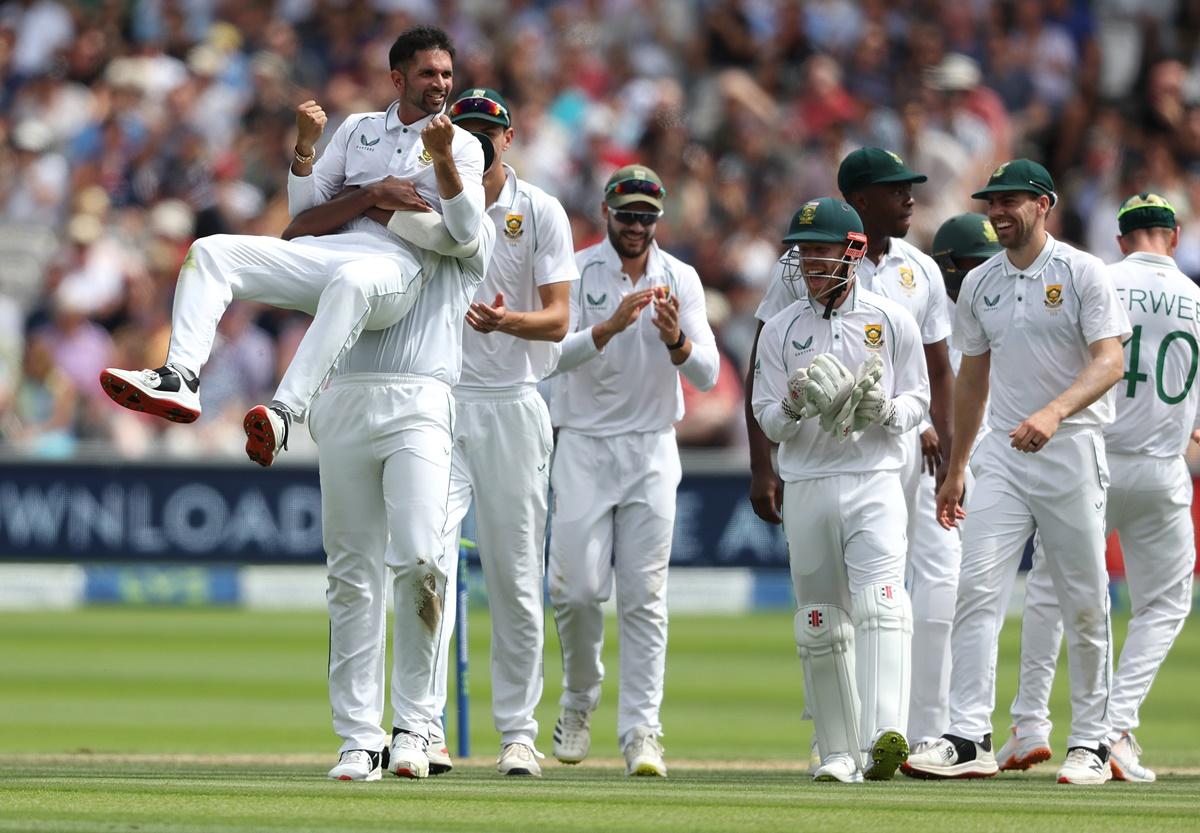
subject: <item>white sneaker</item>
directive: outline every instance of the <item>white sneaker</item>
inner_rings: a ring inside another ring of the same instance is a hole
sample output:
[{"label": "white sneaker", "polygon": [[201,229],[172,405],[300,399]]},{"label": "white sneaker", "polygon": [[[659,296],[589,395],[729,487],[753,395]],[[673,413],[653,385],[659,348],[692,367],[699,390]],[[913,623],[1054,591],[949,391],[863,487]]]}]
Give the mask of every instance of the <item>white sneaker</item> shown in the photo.
[{"label": "white sneaker", "polygon": [[1084,747],[1072,747],[1068,752],[1066,759],[1057,776],[1057,782],[1061,784],[1092,785],[1102,784],[1110,780],[1112,776],[1111,769],[1105,753],[1107,749],[1102,746],[1100,752]]},{"label": "white sneaker", "polygon": [[1010,735],[995,757],[1001,771],[1024,771],[1039,763],[1049,760],[1052,756],[1052,751],[1047,740],[1039,738],[1018,738],[1017,729],[1014,725],[1010,730]]},{"label": "white sneaker", "polygon": [[537,754],[534,749],[524,743],[514,742],[503,745],[497,763],[497,770],[501,775],[517,776],[542,777],[542,771],[537,759]]},{"label": "white sneaker", "polygon": [[431,725],[429,729],[429,741],[427,749],[427,756],[429,760],[429,769],[430,775],[438,775],[450,772],[454,768],[441,727]]},{"label": "white sneaker", "polygon": [[869,761],[863,775],[866,780],[875,781],[885,781],[893,778],[897,769],[909,758],[909,747],[906,739],[901,733],[893,730],[886,730],[879,733],[868,754]]},{"label": "white sneaker", "polygon": [[425,738],[412,732],[401,730],[393,737],[390,749],[390,770],[399,777],[418,779],[429,777],[430,764],[427,752],[427,742]]},{"label": "white sneaker", "polygon": [[909,754],[906,762],[901,765],[901,772],[911,777],[923,779],[958,779],[990,777],[996,775],[999,769],[991,749],[990,734],[980,744],[959,737],[946,735],[935,741],[920,753]]},{"label": "white sneaker", "polygon": [[350,781],[377,781],[381,779],[382,768],[381,763],[382,753],[358,749],[341,752],[338,764],[328,772],[328,777],[333,780]]},{"label": "white sneaker", "polygon": [[290,416],[280,407],[258,405],[248,411],[243,420],[243,424],[247,439],[245,448],[249,459],[264,467],[269,467],[280,451],[286,450],[290,426]]},{"label": "white sneaker", "polygon": [[100,383],[105,393],[116,403],[134,411],[143,412],[178,423],[192,423],[199,417],[201,412],[197,378],[189,379],[171,364],[153,370],[147,369],[138,371],[115,368],[107,368],[100,373]]},{"label": "white sneaker", "polygon": [[1141,748],[1132,733],[1124,732],[1112,746],[1109,755],[1109,762],[1113,780],[1125,781],[1136,783],[1151,783],[1157,781],[1155,772],[1143,766],[1140,762]]},{"label": "white sneaker", "polygon": [[663,749],[655,733],[649,727],[638,727],[633,730],[633,736],[623,749],[627,765],[626,776],[648,776],[667,777],[667,770],[663,757]]},{"label": "white sneaker", "polygon": [[556,759],[565,764],[577,764],[585,759],[590,749],[590,715],[588,711],[563,708],[553,730],[553,751]]},{"label": "white sneaker", "polygon": [[814,782],[830,783],[834,782],[849,783],[863,783],[863,774],[850,754],[838,753],[829,756],[828,760],[823,762],[813,770],[813,778]]}]

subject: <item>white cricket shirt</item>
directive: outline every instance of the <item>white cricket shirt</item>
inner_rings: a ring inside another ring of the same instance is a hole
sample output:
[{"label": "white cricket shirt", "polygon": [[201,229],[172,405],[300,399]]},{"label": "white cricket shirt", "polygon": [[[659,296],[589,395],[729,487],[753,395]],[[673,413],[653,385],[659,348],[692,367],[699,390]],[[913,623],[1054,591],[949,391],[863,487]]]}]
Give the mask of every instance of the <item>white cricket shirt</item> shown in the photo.
[{"label": "white cricket shirt", "polygon": [[1200,407],[1200,385],[1196,375],[1200,364],[1200,289],[1180,271],[1172,258],[1139,251],[1108,267],[1122,306],[1127,311],[1133,332],[1125,344],[1125,376],[1115,384],[1116,419],[1103,430],[1108,451],[1171,458],[1184,453]]},{"label": "white cricket shirt", "polygon": [[[955,315],[953,343],[965,355],[975,356],[990,352],[988,429],[1008,433],[1067,389],[1091,361],[1088,345],[1105,338],[1130,336],[1130,325],[1107,270],[1099,259],[1048,236],[1044,249],[1027,269],[1019,270],[1010,262],[1007,252],[1002,251],[968,273],[961,288]],[[1112,421],[1114,396],[1112,389],[1089,406],[1063,421],[1063,426],[1100,427]]]},{"label": "white cricket shirt", "polygon": [[[398,114],[398,102],[393,102],[386,111],[351,114],[336,130],[307,177],[296,176],[289,167],[288,182],[289,211],[293,217],[305,210],[333,198],[346,186],[364,186],[390,176],[413,181],[416,191],[436,210],[442,212],[450,235],[460,242],[467,242],[475,236],[484,211],[483,168],[483,151],[478,139],[456,125],[452,142],[452,153],[464,190],[451,200],[443,200],[440,196],[432,158],[424,147],[420,134],[435,116],[431,115],[409,125],[401,124]],[[361,216],[349,221],[344,230],[364,231],[396,241],[403,240],[376,222]]]},{"label": "white cricket shirt", "polygon": [[[575,255],[581,278],[571,295],[571,331],[562,344],[551,399],[552,424],[591,436],[604,437],[633,432],[658,432],[669,428],[685,414],[679,374],[701,390],[711,389],[716,383],[720,361],[714,335],[707,320],[704,293],[697,271],[652,243],[645,273],[634,286],[622,270],[620,258],[607,238]],[[652,320],[653,304],[643,309],[637,321],[611,339],[602,352],[596,349],[591,327],[610,318],[625,294],[660,285],[680,299],[680,327],[693,343],[687,360],[676,367]]]},{"label": "white cricket shirt", "polygon": [[932,344],[949,338],[952,327],[943,277],[935,262],[928,256],[902,239],[893,237],[877,265],[864,256],[858,265],[855,274],[861,288],[890,299],[905,308],[917,322],[923,344]]},{"label": "white cricket shirt", "polygon": [[[475,300],[491,305],[498,293],[503,293],[506,307],[522,311],[540,310],[543,306],[537,288],[554,283],[579,280],[568,216],[559,201],[539,188],[519,179],[512,168],[505,164],[506,182],[496,202],[486,210],[496,230],[496,243],[486,277],[475,293]],[[550,342],[528,340],[500,332],[482,334],[463,323],[463,363],[460,384],[492,388],[538,383],[551,371],[557,352]]]},{"label": "white cricket shirt", "polygon": [[358,340],[342,357],[335,370],[335,375],[362,373],[405,374],[433,377],[452,387],[458,383],[461,366],[463,318],[476,289],[483,280],[495,241],[495,230],[491,223],[483,223],[479,230],[480,247],[471,258],[455,259],[427,251],[422,253],[422,268],[431,273],[413,307],[400,322],[385,330],[363,331]]},{"label": "white cricket shirt", "polygon": [[[779,444],[778,463],[780,478],[787,482],[831,476],[901,469],[910,443],[906,435],[927,413],[930,398],[929,383],[920,333],[914,320],[899,304],[854,285],[847,300],[824,320],[824,304],[815,304],[808,298],[797,301],[767,322],[759,338],[752,408],[767,437]],[[809,366],[814,357],[831,352],[853,373],[872,355],[879,355],[883,362],[882,386],[897,408],[893,426],[872,425],[841,442],[820,427],[819,417],[796,422],[784,415],[780,401],[787,397],[789,375],[796,369]]]}]

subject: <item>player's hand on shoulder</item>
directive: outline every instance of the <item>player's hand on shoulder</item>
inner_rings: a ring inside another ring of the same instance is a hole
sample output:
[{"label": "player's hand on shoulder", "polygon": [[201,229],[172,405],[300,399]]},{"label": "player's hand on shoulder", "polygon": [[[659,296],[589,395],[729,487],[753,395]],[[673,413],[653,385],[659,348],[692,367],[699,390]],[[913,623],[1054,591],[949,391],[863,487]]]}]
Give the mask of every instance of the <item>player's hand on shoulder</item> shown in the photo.
[{"label": "player's hand on shoulder", "polygon": [[423,212],[432,211],[432,207],[420,196],[411,180],[400,179],[392,176],[388,176],[368,186],[372,189],[375,207],[388,211],[419,211]]},{"label": "player's hand on shoulder", "polygon": [[438,114],[430,122],[421,132],[422,142],[432,156],[445,158],[450,156],[454,131],[454,127],[449,117],[444,114]]},{"label": "player's hand on shoulder", "polygon": [[298,105],[296,110],[297,140],[296,145],[298,150],[310,154],[322,134],[328,119],[322,107],[314,100],[310,99]]}]

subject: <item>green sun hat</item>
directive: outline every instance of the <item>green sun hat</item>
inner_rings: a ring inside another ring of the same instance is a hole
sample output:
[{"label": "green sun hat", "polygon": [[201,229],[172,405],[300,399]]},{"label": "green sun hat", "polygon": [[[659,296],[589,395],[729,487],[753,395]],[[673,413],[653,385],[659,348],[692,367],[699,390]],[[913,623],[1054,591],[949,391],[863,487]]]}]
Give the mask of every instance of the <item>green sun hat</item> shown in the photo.
[{"label": "green sun hat", "polygon": [[1145,192],[1130,197],[1123,203],[1118,212],[1119,231],[1121,235],[1140,229],[1161,227],[1174,230],[1178,224],[1174,208],[1164,197],[1153,193]]},{"label": "green sun hat", "polygon": [[848,154],[839,167],[837,178],[838,187],[843,195],[852,193],[873,184],[911,182],[920,183],[927,181],[927,176],[914,172],[907,167],[899,155],[885,149],[876,147],[863,147]]},{"label": "green sun hat", "polygon": [[930,254],[935,260],[946,257],[954,259],[965,258],[989,258],[1001,251],[996,233],[987,217],[977,213],[964,213],[950,218],[939,227],[933,239]]},{"label": "green sun hat", "polygon": [[617,209],[636,203],[647,203],[662,211],[667,190],[658,174],[645,165],[634,164],[620,168],[611,175],[605,186],[605,201],[610,208]]},{"label": "green sun hat", "polygon": [[511,126],[511,115],[507,104],[499,92],[489,88],[471,88],[466,90],[453,102],[448,111],[452,122],[456,124],[465,120],[477,119],[498,124],[506,128]]},{"label": "green sun hat", "polygon": [[1017,159],[1002,164],[992,173],[985,187],[971,195],[973,199],[987,199],[989,193],[1021,191],[1048,196],[1052,207],[1057,201],[1053,179],[1044,166],[1029,159]]}]

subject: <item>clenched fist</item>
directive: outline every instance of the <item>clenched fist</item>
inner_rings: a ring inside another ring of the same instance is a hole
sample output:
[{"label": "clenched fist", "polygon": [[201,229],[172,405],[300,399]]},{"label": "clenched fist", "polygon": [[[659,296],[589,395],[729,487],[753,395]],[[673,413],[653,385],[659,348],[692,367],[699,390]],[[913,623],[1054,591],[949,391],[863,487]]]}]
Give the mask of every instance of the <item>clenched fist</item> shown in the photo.
[{"label": "clenched fist", "polygon": [[296,111],[297,135],[296,148],[299,153],[306,156],[312,153],[315,145],[321,136],[328,119],[322,107],[313,100],[308,100],[299,105]]},{"label": "clenched fist", "polygon": [[432,156],[445,158],[450,156],[454,129],[453,125],[449,117],[444,114],[439,114],[433,118],[429,124],[421,131],[422,143]]}]

